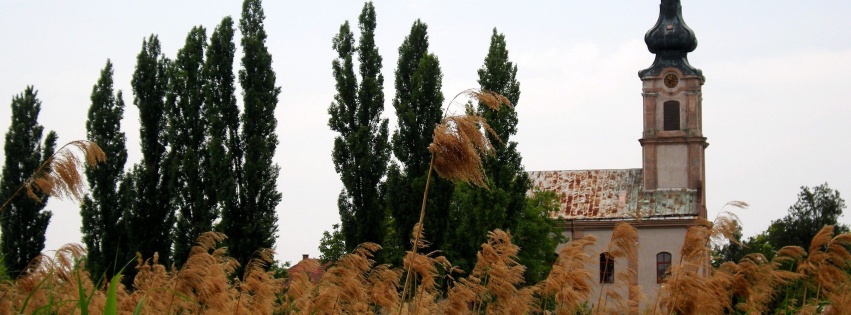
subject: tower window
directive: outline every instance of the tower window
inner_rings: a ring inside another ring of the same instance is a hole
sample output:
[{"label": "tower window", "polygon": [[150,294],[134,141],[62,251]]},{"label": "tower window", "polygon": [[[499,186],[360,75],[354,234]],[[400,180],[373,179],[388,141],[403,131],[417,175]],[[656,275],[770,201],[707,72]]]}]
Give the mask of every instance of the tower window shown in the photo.
[{"label": "tower window", "polygon": [[665,101],[664,104],[663,126],[663,130],[680,130],[680,107],[678,101]]},{"label": "tower window", "polygon": [[600,254],[600,283],[614,283],[614,258],[607,252],[603,252],[605,253]]},{"label": "tower window", "polygon": [[671,254],[667,252],[661,252],[656,255],[657,277],[657,283],[661,283],[665,281],[668,277],[670,275],[670,271],[672,258]]}]

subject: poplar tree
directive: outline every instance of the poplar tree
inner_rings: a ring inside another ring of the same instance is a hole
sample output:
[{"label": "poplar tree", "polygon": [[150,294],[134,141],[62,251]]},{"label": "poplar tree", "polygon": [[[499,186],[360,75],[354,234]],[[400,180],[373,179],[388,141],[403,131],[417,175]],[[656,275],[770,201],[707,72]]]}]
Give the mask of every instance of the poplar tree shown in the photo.
[{"label": "poplar tree", "polygon": [[[402,249],[409,247],[414,224],[418,222],[431,154],[427,149],[432,140],[434,127],[440,122],[443,115],[442,75],[437,57],[428,52],[428,42],[427,25],[418,19],[413,25],[409,34],[400,46],[395,81],[396,94],[392,102],[398,119],[398,129],[392,134],[392,151],[401,164],[391,163],[387,177],[387,205],[393,218],[393,222],[398,244]],[[448,209],[453,187],[452,183],[435,176],[430,186],[424,225],[425,238],[433,243],[431,249],[443,249],[448,220]]]},{"label": "poplar tree", "polygon": [[120,128],[125,106],[121,90],[117,94],[113,94],[113,64],[108,60],[91,92],[91,103],[86,124],[87,139],[99,145],[109,159],[96,167],[91,167],[86,164],[85,172],[91,193],[83,198],[81,209],[83,241],[86,245],[88,261],[86,266],[94,277],[104,276],[109,280],[121,266],[132,258],[132,253],[127,253],[127,241],[124,229],[121,226],[126,205],[121,202],[119,188],[124,176],[124,168],[127,158],[126,137]]},{"label": "poplar tree", "polygon": [[174,192],[172,202],[177,214],[174,241],[174,261],[179,267],[185,260],[197,237],[203,233],[212,230],[213,222],[218,216],[216,209],[207,196],[206,190],[216,188],[207,186],[208,180],[204,175],[209,158],[207,147],[208,122],[204,97],[204,89],[206,81],[204,75],[204,51],[206,47],[206,30],[199,26],[192,28],[186,39],[184,47],[178,51],[177,57],[172,64],[172,76],[169,90],[174,102],[167,105],[169,151],[167,157],[169,173],[172,174],[169,190]]},{"label": "poplar tree", "polygon": [[206,55],[204,70],[206,81],[204,88],[206,110],[210,125],[208,146],[210,161],[205,173],[205,177],[208,181],[207,196],[217,209],[224,216],[240,211],[239,185],[242,181],[242,150],[239,131],[239,112],[235,92],[235,77],[233,71],[234,54],[236,49],[233,41],[234,31],[232,18],[226,16],[212,33]]},{"label": "poplar tree", "polygon": [[0,195],[10,199],[4,208],[0,209],[0,248],[7,273],[11,275],[25,274],[27,265],[44,249],[45,235],[52,213],[44,209],[48,200],[48,195],[35,191],[36,197],[40,200],[35,200],[25,193],[16,193],[26,180],[36,172],[40,166],[54,153],[57,137],[54,131],[49,132],[42,143],[44,128],[37,121],[42,102],[37,98],[37,91],[30,85],[22,93],[13,97],[11,105],[11,123],[5,137],[4,153],[5,160],[0,181]]},{"label": "poplar tree", "polygon": [[554,195],[541,194],[531,199],[527,197],[531,182],[522,164],[522,159],[517,149],[517,141],[511,141],[511,137],[516,134],[518,120],[516,110],[520,94],[520,83],[516,80],[517,67],[509,60],[505,37],[493,29],[489,50],[482,66],[478,71],[480,89],[497,93],[506,97],[510,104],[502,104],[497,111],[481,104],[476,107],[477,114],[486,119],[496,136],[486,133],[494,147],[494,154],[483,157],[483,167],[487,176],[487,188],[463,184],[456,185],[451,217],[454,225],[458,226],[452,239],[452,246],[447,249],[447,256],[464,270],[471,270],[476,261],[476,255],[482,243],[486,242],[488,232],[495,229],[512,231],[512,241],[523,249],[518,256],[521,263],[527,266],[526,280],[537,282],[545,277],[555,257],[555,247],[558,243],[558,233],[548,215],[555,205]]},{"label": "poplar tree", "polygon": [[278,143],[275,131],[277,124],[275,113],[280,87],[275,86],[275,73],[272,69],[272,57],[265,44],[267,35],[264,29],[264,16],[260,0],[247,0],[243,2],[240,29],[243,35],[240,43],[244,54],[241,61],[242,67],[239,72],[239,81],[242,88],[244,111],[241,118],[242,128],[241,138],[244,146],[243,182],[240,186],[240,199],[242,203],[240,211],[228,211],[223,213],[222,222],[223,231],[228,237],[229,250],[233,257],[243,266],[251,259],[256,251],[262,248],[272,248],[275,242],[277,227],[276,206],[281,200],[281,194],[277,191],[276,182],[280,169],[272,160]]},{"label": "poplar tree", "polygon": [[[372,2],[366,2],[359,18],[360,37],[359,45],[355,48],[354,36],[350,30],[348,21],[341,25],[339,33],[333,38],[333,47],[339,56],[332,62],[333,73],[336,81],[337,93],[329,109],[329,127],[339,133],[334,142],[333,161],[345,187],[340,195],[338,205],[342,223],[342,233],[345,238],[346,250],[350,251],[363,242],[383,243],[385,235],[384,223],[386,218],[380,186],[382,177],[386,174],[390,151],[388,136],[388,119],[380,119],[384,107],[383,78],[381,72],[382,60],[374,41],[376,24],[375,10]],[[358,55],[361,83],[358,87],[352,59],[356,51]]]},{"label": "poplar tree", "polygon": [[[134,192],[135,201],[125,215],[125,228],[128,234],[126,243],[130,246],[128,250],[132,253],[138,252],[147,259],[158,253],[160,263],[170,266],[170,260],[172,241],[171,234],[175,219],[173,209],[170,204],[172,191],[168,190],[169,174],[164,166],[167,141],[166,134],[165,99],[168,86],[168,66],[170,62],[161,54],[160,43],[156,35],[151,35],[147,40],[143,40],[142,50],[137,56],[137,62],[131,83],[135,97],[134,104],[139,109],[140,139],[142,162],[134,166],[132,174],[132,185],[128,183],[128,191]],[[128,267],[125,279],[132,279],[136,271]]]}]

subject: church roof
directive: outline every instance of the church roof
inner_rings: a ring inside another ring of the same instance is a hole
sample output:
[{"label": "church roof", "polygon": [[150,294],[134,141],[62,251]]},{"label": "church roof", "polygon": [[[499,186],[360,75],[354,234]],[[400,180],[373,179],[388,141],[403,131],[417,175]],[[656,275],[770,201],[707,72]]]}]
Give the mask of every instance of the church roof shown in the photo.
[{"label": "church roof", "polygon": [[668,217],[692,217],[697,215],[696,197],[698,191],[686,189],[660,189],[655,191],[645,192],[642,186],[643,178],[642,169],[607,169],[603,170],[582,170],[536,171],[528,172],[533,184],[533,190],[554,191],[561,202],[560,210],[552,216],[561,219],[627,219],[639,216],[645,219],[652,219]]}]

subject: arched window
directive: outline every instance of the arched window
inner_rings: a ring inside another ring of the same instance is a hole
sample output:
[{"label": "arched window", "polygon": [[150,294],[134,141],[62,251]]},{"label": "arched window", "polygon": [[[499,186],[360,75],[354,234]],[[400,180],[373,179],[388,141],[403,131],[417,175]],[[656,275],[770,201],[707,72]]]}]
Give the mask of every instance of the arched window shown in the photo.
[{"label": "arched window", "polygon": [[605,252],[600,255],[600,283],[614,283],[614,259],[609,253]]},{"label": "arched window", "polygon": [[663,130],[669,131],[670,130],[680,130],[680,105],[678,101],[666,101],[663,105]]},{"label": "arched window", "polygon": [[658,283],[663,283],[667,279],[670,274],[670,270],[672,258],[671,254],[667,252],[661,252],[656,255],[657,282]]}]

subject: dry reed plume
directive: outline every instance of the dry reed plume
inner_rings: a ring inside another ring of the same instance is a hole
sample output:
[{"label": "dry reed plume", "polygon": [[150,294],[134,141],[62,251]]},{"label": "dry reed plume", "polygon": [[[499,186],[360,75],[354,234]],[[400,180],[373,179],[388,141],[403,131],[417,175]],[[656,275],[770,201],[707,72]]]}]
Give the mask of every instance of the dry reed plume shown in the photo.
[{"label": "dry reed plume", "polygon": [[[243,282],[230,277],[237,265],[218,244],[225,238],[222,234],[210,232],[200,236],[183,269],[169,269],[157,262],[157,257],[138,259],[138,272],[131,292],[119,284],[116,297],[118,313],[130,315],[138,306],[143,314],[327,314],[351,313],[390,314],[520,314],[524,313],[571,314],[586,312],[589,305],[596,313],[692,314],[715,314],[735,312],[754,314],[776,312],[810,314],[849,314],[848,303],[851,299],[849,268],[851,233],[833,235],[833,227],[825,227],[814,239],[808,251],[800,247],[784,247],[771,262],[760,254],[750,254],[738,262],[727,262],[714,269],[708,263],[708,245],[714,228],[710,222],[703,221],[690,229],[682,253],[682,260],[674,264],[671,277],[658,293],[659,301],[634,300],[634,295],[627,296],[630,273],[621,273],[615,283],[602,286],[604,296],[591,297],[596,254],[588,250],[596,241],[592,235],[570,242],[562,248],[549,276],[539,284],[525,284],[522,275],[524,267],[515,260],[519,249],[511,243],[509,234],[498,230],[489,233],[488,242],[482,245],[476,266],[467,277],[450,281],[446,291],[441,292],[441,284],[458,272],[448,261],[434,252],[429,254],[409,252],[405,262],[415,277],[412,295],[403,300],[400,288],[402,268],[373,264],[372,253],[381,247],[367,242],[340,260],[314,284],[304,271],[290,273],[287,284],[265,269],[272,251],[262,250],[247,267]],[[79,314],[83,305],[88,313],[100,314],[106,305],[108,284],[93,280],[85,270],[84,249],[78,245],[66,245],[51,256],[41,255],[30,264],[31,272],[13,281],[0,283],[0,314],[39,313]],[[628,262],[634,248],[634,229],[625,224],[617,228],[612,242],[606,248],[610,254]],[[320,266],[308,260],[305,272]],[[647,308],[639,311],[635,305],[640,301]],[[792,290],[797,284],[803,290],[797,293]],[[418,246],[423,249],[427,243],[423,239]],[[778,307],[777,301],[789,302]]]},{"label": "dry reed plume", "polygon": [[[487,135],[489,134],[499,141],[499,138],[491,128],[483,117],[474,114],[472,106],[468,103],[465,107],[465,113],[458,115],[448,115],[444,117],[434,131],[433,141],[428,148],[433,157],[432,167],[440,176],[453,181],[470,183],[482,187],[487,187],[481,156],[493,154],[493,145]],[[503,106],[512,106],[507,98],[497,93],[482,90],[470,89],[456,95],[451,104],[461,95],[478,101],[493,110],[498,110]]]},{"label": "dry reed plume", "polygon": [[33,174],[23,183],[21,187],[0,206],[0,213],[22,191],[26,191],[27,195],[34,200],[41,201],[41,197],[36,194],[36,190],[46,195],[66,199],[72,199],[79,202],[85,193],[86,186],[81,171],[85,162],[90,168],[106,160],[105,154],[96,143],[86,140],[76,140],[66,144],[45,160]]}]

